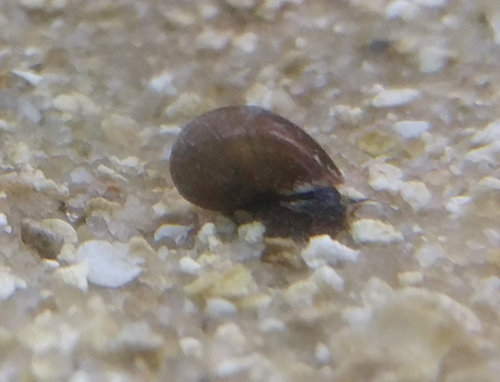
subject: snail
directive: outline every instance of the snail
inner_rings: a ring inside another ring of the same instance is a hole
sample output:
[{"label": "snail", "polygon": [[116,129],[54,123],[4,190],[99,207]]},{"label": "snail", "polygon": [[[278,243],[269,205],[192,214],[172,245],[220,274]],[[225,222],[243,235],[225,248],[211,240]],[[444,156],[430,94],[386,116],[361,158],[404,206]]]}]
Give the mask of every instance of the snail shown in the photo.
[{"label": "snail", "polygon": [[270,111],[254,106],[227,106],[210,111],[194,119],[183,128],[173,145],[170,158],[170,169],[171,177],[181,196],[198,207],[230,214],[239,210],[248,211],[265,224],[268,235],[307,237],[314,234],[335,233],[346,226],[346,213],[349,200],[339,193],[337,186],[343,183],[343,175],[329,156],[313,138],[292,122]]}]

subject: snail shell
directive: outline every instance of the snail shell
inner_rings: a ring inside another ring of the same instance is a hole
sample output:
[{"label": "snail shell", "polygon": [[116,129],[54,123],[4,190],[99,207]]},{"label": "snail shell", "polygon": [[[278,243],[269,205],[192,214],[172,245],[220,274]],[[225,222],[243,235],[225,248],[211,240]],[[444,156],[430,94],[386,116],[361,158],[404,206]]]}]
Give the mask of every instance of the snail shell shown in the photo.
[{"label": "snail shell", "polygon": [[332,188],[343,182],[343,176],[326,152],[319,145],[316,141],[296,125],[284,118],[267,110],[253,106],[230,106],[213,110],[196,118],[184,127],[173,146],[170,159],[171,177],[179,192],[185,199],[202,208],[230,213],[239,210],[257,210],[262,204],[267,205],[276,201],[289,204],[293,211],[294,195],[309,192],[313,189]]}]

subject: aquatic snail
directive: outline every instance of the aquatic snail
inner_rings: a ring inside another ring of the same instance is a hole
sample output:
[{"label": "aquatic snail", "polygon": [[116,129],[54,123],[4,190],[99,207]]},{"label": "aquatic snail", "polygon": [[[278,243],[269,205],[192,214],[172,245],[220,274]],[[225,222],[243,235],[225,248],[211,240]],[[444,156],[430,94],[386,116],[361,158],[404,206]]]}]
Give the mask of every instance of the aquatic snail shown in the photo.
[{"label": "aquatic snail", "polygon": [[209,111],[190,122],[182,129],[172,148],[170,160],[171,177],[180,194],[187,200],[196,206],[230,215],[239,210],[248,211],[265,224],[268,236],[285,236],[306,237],[310,235],[326,233],[333,234],[346,227],[348,205],[353,202],[340,194],[337,188],[343,181],[343,175],[329,156],[314,139],[292,122],[270,111],[254,106],[228,106]]}]

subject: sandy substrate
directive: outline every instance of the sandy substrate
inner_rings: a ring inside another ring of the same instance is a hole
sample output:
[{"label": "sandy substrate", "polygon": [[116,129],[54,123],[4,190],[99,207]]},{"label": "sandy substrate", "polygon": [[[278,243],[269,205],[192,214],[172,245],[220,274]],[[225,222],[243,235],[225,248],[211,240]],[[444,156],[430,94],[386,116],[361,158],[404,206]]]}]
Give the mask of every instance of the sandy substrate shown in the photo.
[{"label": "sandy substrate", "polygon": [[[0,0],[0,381],[117,381],[392,382],[497,382],[500,371],[500,96],[500,3],[496,0],[156,0]],[[370,199],[357,212],[350,230],[335,237],[314,237],[308,242],[265,238],[265,228],[258,221],[237,227],[229,218],[193,207],[178,194],[169,175],[169,152],[181,127],[199,114],[220,106],[252,104],[272,110],[302,127],[322,145],[345,175],[345,187]]]}]

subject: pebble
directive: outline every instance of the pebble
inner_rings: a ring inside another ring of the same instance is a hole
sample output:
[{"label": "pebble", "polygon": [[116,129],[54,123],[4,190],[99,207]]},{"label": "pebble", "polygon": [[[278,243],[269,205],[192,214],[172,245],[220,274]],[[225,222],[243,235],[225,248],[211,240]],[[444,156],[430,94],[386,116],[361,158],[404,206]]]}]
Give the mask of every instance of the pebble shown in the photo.
[{"label": "pebble", "polygon": [[376,163],[371,163],[368,167],[369,176],[368,183],[374,190],[381,191],[388,191],[392,193],[398,193],[402,183],[401,179],[403,174],[401,170],[397,167],[393,165],[385,163]]},{"label": "pebble", "polygon": [[177,96],[178,92],[177,88],[173,85],[174,76],[169,72],[163,72],[156,76],[151,79],[148,85],[148,88],[153,91],[164,96],[170,96],[168,97]]},{"label": "pebble", "polygon": [[475,145],[484,145],[492,143],[496,141],[500,140],[500,118],[491,122],[482,130],[478,132],[471,138],[471,142]]},{"label": "pebble", "polygon": [[64,236],[43,224],[32,219],[27,218],[22,220],[21,225],[21,239],[26,245],[36,250],[42,258],[52,259],[56,259],[56,258],[64,244]]},{"label": "pebble", "polygon": [[98,286],[114,288],[120,287],[132,282],[142,273],[142,269],[138,264],[139,261],[128,255],[128,246],[119,242],[114,243],[98,240],[90,240],[80,245],[77,250],[76,257],[77,261],[87,263],[89,267],[88,278],[89,282]]},{"label": "pebble", "polygon": [[402,184],[400,190],[401,198],[411,206],[414,211],[420,210],[424,208],[430,203],[432,199],[432,195],[424,183],[417,181],[410,181]]},{"label": "pebble", "polygon": [[18,70],[12,70],[12,73],[16,76],[22,79],[32,86],[36,87],[37,86],[43,81],[44,77],[35,73],[26,71]]},{"label": "pebble", "polygon": [[487,19],[492,30],[494,35],[494,41],[496,45],[500,45],[500,12],[497,11],[487,16]]},{"label": "pebble", "polygon": [[45,9],[45,8],[47,4],[47,0],[21,0],[20,2],[22,6],[26,9],[30,11],[37,11]]},{"label": "pebble", "polygon": [[78,243],[78,237],[76,232],[74,228],[68,223],[60,219],[52,218],[44,219],[41,224],[50,229],[60,234],[64,239],[64,244],[74,244]]},{"label": "pebble", "polygon": [[274,318],[266,318],[260,322],[259,327],[260,331],[265,332],[263,333],[274,332],[284,332],[287,328],[285,323],[282,321],[278,319]]},{"label": "pebble", "polygon": [[193,337],[184,337],[179,340],[179,344],[182,351],[184,355],[194,357],[198,359],[202,359],[203,355],[203,346],[200,340],[197,339]]},{"label": "pebble", "polygon": [[77,288],[83,292],[87,292],[88,288],[88,282],[87,278],[89,273],[89,266],[87,263],[83,262],[64,267],[61,267],[55,270],[53,276],[60,279],[64,284]]},{"label": "pebble", "polygon": [[404,238],[401,232],[397,231],[391,224],[383,222],[379,220],[367,219],[361,219],[354,222],[351,229],[351,235],[356,243],[377,243],[386,244],[399,242],[403,241]]},{"label": "pebble", "polygon": [[372,106],[377,108],[394,107],[404,106],[409,104],[413,102],[419,98],[422,94],[418,90],[412,89],[394,89],[386,90],[384,89],[372,99]]},{"label": "pebble", "polygon": [[414,20],[418,16],[419,12],[419,7],[411,1],[407,0],[396,0],[389,3],[385,9],[385,14],[387,19],[394,19],[399,18],[405,20]]},{"label": "pebble", "polygon": [[318,343],[315,348],[315,355],[316,361],[320,364],[328,364],[331,360],[331,353],[328,347],[323,343]]},{"label": "pebble", "polygon": [[206,302],[206,311],[210,317],[218,319],[234,315],[237,313],[238,309],[233,303],[226,299],[220,298],[208,298]]},{"label": "pebble", "polygon": [[447,258],[446,254],[441,246],[437,244],[430,244],[428,243],[423,245],[416,251],[415,256],[421,268],[428,268],[433,265],[439,260]]},{"label": "pebble", "polygon": [[460,196],[456,196],[451,198],[450,199],[445,205],[446,210],[452,215],[452,218],[455,218],[461,215],[465,212],[467,205],[468,205],[472,202],[472,198],[468,196],[462,196],[464,195]]},{"label": "pebble", "polygon": [[493,166],[497,166],[500,161],[500,139],[490,144],[469,151],[465,156],[465,160],[466,160],[472,163],[485,163]]},{"label": "pebble", "polygon": [[448,50],[442,48],[431,46],[426,46],[419,49],[418,54],[418,59],[420,71],[427,74],[433,74],[441,72],[446,66],[450,58],[450,54]]},{"label": "pebble", "polygon": [[4,213],[0,213],[0,230],[2,230],[7,233],[12,233],[12,228],[8,223],[7,217]]},{"label": "pebble", "polygon": [[308,246],[302,251],[301,256],[309,267],[315,269],[320,268],[326,265],[335,265],[344,262],[357,262],[360,256],[360,252],[343,245],[329,236],[327,235],[320,235],[309,238]]},{"label": "pebble", "polygon": [[248,54],[253,53],[258,49],[259,43],[259,37],[255,33],[251,32],[247,32],[235,37],[232,41],[233,46],[243,52]]},{"label": "pebble", "polygon": [[188,120],[193,118],[197,113],[198,115],[198,110],[202,104],[202,101],[199,95],[195,93],[183,93],[165,109],[165,113],[168,118],[175,120],[180,119],[184,119]]},{"label": "pebble", "polygon": [[313,280],[309,279],[307,280],[301,280],[289,285],[286,291],[287,300],[288,300],[290,304],[296,307],[312,306],[315,297],[319,290],[318,285]]},{"label": "pebble", "polygon": [[179,265],[180,271],[187,274],[196,275],[200,273],[203,268],[202,267],[202,266],[193,259],[187,256],[183,256],[179,261]]},{"label": "pebble", "polygon": [[155,232],[154,237],[155,242],[160,243],[166,240],[174,241],[176,245],[180,245],[184,244],[188,237],[189,233],[192,229],[192,226],[187,226],[175,224],[164,224],[158,228]]},{"label": "pebble", "polygon": [[340,293],[344,290],[344,281],[332,267],[325,265],[320,268],[315,270],[311,276],[314,281],[320,286],[326,286]]},{"label": "pebble", "polygon": [[397,274],[398,279],[399,283],[404,285],[405,286],[413,286],[419,284],[423,281],[424,277],[423,273],[422,272],[414,271],[408,271],[404,272],[401,272]]},{"label": "pebble", "polygon": [[265,227],[261,222],[255,222],[245,224],[238,227],[238,236],[240,241],[243,241],[251,245],[254,245],[262,243],[264,239]]},{"label": "pebble", "polygon": [[423,6],[433,8],[440,8],[445,7],[448,3],[449,0],[413,0],[414,3]]},{"label": "pebble", "polygon": [[413,139],[420,138],[422,134],[430,129],[431,127],[430,123],[423,121],[416,121],[406,120],[404,121],[400,121],[394,124],[393,127],[394,131],[404,138],[407,139]]},{"label": "pebble", "polygon": [[26,282],[22,279],[16,276],[11,274],[11,269],[8,267],[0,267],[0,301],[6,300],[12,296],[17,289],[25,289],[27,286]]},{"label": "pebble", "polygon": [[148,322],[142,321],[126,324],[116,338],[109,342],[108,349],[112,351],[119,352],[124,350],[129,351],[142,353],[144,352],[159,351],[162,347],[164,343],[163,337],[152,330]]}]

